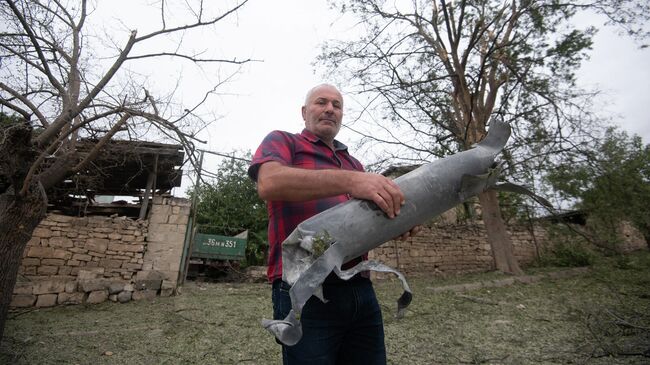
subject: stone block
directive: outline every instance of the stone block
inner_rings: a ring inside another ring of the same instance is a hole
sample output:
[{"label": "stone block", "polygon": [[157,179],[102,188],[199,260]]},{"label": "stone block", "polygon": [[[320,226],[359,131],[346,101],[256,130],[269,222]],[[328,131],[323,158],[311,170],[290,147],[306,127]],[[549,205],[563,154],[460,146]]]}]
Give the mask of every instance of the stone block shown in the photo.
[{"label": "stone block", "polygon": [[185,225],[189,222],[188,221],[189,216],[185,215],[170,215],[168,219],[168,223],[172,224]]},{"label": "stone block", "polygon": [[122,268],[135,271],[136,270],[141,270],[143,265],[142,264],[134,263],[124,263],[122,266]]},{"label": "stone block", "polygon": [[182,215],[189,216],[191,211],[191,207],[189,206],[173,206],[172,209],[172,215]]},{"label": "stone block", "polygon": [[65,287],[66,281],[62,280],[45,280],[41,281],[36,281],[32,282],[33,284],[33,294],[39,295],[44,294],[60,293],[65,291]]},{"label": "stone block", "polygon": [[104,238],[90,238],[85,242],[85,247],[87,250],[102,253],[106,251],[109,243],[109,240]]},{"label": "stone block", "polygon": [[89,293],[87,298],[86,299],[86,303],[89,304],[98,304],[104,302],[108,299],[108,291],[106,290],[96,290],[98,291],[93,291]]},{"label": "stone block", "polygon": [[72,254],[64,249],[55,248],[53,253],[51,257],[50,258],[58,259],[62,259],[66,260],[71,258]]},{"label": "stone block", "polygon": [[88,251],[87,254],[91,256],[96,257],[102,258],[106,257],[106,254],[93,251]]},{"label": "stone block", "polygon": [[117,300],[118,295],[116,294],[109,294],[108,299],[109,300],[112,302],[117,302],[118,298]]},{"label": "stone block", "polygon": [[190,200],[186,198],[175,197],[171,199],[171,205],[174,206],[180,206],[187,207],[191,206],[191,202]]},{"label": "stone block", "polygon": [[41,265],[54,266],[62,266],[65,264],[65,260],[61,259],[42,259],[41,261]]},{"label": "stone block", "polygon": [[98,291],[107,290],[110,283],[107,279],[101,278],[95,279],[87,279],[78,281],[78,287],[80,291],[87,292],[91,292]]},{"label": "stone block", "polygon": [[17,281],[14,287],[13,294],[33,294],[33,282],[29,282],[27,281],[23,282]]},{"label": "stone block", "polygon": [[121,260],[107,259],[105,258],[100,260],[99,265],[106,268],[119,268],[121,267],[123,262]]},{"label": "stone block", "polygon": [[73,247],[74,245],[72,240],[66,236],[67,237],[60,236],[58,237],[51,237],[49,240],[49,245],[53,247]]},{"label": "stone block", "polygon": [[109,233],[108,236],[109,240],[120,240],[122,239],[122,235],[118,233]]},{"label": "stone block", "polygon": [[47,238],[52,237],[52,231],[49,229],[41,227],[36,227],[33,232],[31,237]]},{"label": "stone block", "polygon": [[60,293],[58,296],[57,303],[61,305],[74,304],[82,304],[85,296],[85,294],[81,292],[77,292],[69,293],[65,292],[67,293]]},{"label": "stone block", "polygon": [[46,247],[34,246],[33,247],[29,247],[28,250],[27,256],[30,257],[43,258],[47,258],[51,257],[54,253],[54,249],[50,247]]},{"label": "stone block", "polygon": [[145,299],[148,300],[152,300],[156,298],[157,294],[157,290],[137,290],[133,292],[132,293],[132,299],[136,301]]},{"label": "stone block", "polygon": [[167,205],[157,204],[154,203],[151,207],[151,216],[158,215],[162,215],[167,216],[169,215],[171,211],[171,207]]},{"label": "stone block", "polygon": [[72,281],[67,281],[65,284],[65,293],[72,293],[77,291],[77,281],[74,281],[70,280]]},{"label": "stone block", "polygon": [[110,243],[109,245],[109,249],[113,251],[120,252],[143,252],[144,250],[144,245],[140,244],[128,244],[114,243]]},{"label": "stone block", "polygon": [[161,288],[162,282],[165,276],[161,273],[156,271],[141,271],[136,274],[135,288],[138,290],[157,290]]},{"label": "stone block", "polygon": [[56,294],[45,294],[41,295],[38,295],[35,306],[38,307],[51,307],[56,305],[58,295]]},{"label": "stone block", "polygon": [[86,262],[91,261],[92,257],[90,255],[84,254],[74,254],[72,257],[73,260],[82,261]]},{"label": "stone block", "polygon": [[58,266],[39,266],[37,269],[37,274],[40,275],[49,276],[56,275],[58,272]]},{"label": "stone block", "polygon": [[12,296],[12,301],[11,299],[10,307],[18,308],[33,307],[37,299],[37,295],[25,294],[17,294]]},{"label": "stone block", "polygon": [[28,241],[27,246],[38,246],[41,242],[41,238],[37,237],[33,237]]},{"label": "stone block", "polygon": [[150,218],[149,219],[149,223],[153,225],[154,224],[163,224],[167,223],[169,215],[165,214],[152,214]]},{"label": "stone block", "polygon": [[176,283],[168,280],[163,280],[160,291],[160,296],[164,297],[168,297],[173,295],[175,292],[176,287]]},{"label": "stone block", "polygon": [[110,294],[116,294],[123,291],[125,286],[125,283],[121,282],[110,282],[108,288],[109,295]]},{"label": "stone block", "polygon": [[21,275],[27,275],[27,276],[31,275],[36,276],[37,274],[36,269],[37,267],[36,266],[24,267],[22,266],[18,268],[18,273]]},{"label": "stone block", "polygon": [[39,266],[40,264],[40,259],[36,258],[27,257],[23,259],[21,263],[24,266]]},{"label": "stone block", "polygon": [[159,280],[136,280],[135,284],[135,288],[141,291],[144,290],[152,290],[156,291],[161,288],[162,283],[162,279],[157,279]]},{"label": "stone block", "polygon": [[117,300],[121,303],[125,303],[130,301],[132,297],[132,291],[123,291],[117,294]]},{"label": "stone block", "polygon": [[67,276],[71,275],[72,267],[68,266],[59,266],[59,269],[57,274],[60,276]]}]

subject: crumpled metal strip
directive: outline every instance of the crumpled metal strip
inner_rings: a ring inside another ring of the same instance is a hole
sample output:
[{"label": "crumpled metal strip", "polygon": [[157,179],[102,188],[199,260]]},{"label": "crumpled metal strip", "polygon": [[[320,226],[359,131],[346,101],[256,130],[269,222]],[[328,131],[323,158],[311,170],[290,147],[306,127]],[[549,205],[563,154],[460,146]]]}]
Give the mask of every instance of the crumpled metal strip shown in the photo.
[{"label": "crumpled metal strip", "polygon": [[401,282],[404,291],[397,301],[398,305],[396,315],[397,318],[401,318],[405,315],[406,309],[412,300],[412,292],[404,275],[400,272],[386,265],[374,260],[366,260],[368,261],[363,261],[350,269],[342,271],[337,268],[334,271],[338,277],[344,280],[348,280],[357,274],[363,271],[374,271],[395,274]]}]

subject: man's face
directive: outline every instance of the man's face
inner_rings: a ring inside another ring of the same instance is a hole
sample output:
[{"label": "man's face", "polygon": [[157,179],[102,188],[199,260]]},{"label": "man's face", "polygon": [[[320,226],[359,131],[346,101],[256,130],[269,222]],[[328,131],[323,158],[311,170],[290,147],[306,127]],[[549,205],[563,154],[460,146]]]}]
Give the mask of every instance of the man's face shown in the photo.
[{"label": "man's face", "polygon": [[327,143],[331,143],[340,130],[343,113],[343,102],[341,94],[335,87],[324,85],[313,90],[306,101],[306,105],[302,107],[302,115],[305,122],[306,129],[313,133]]}]

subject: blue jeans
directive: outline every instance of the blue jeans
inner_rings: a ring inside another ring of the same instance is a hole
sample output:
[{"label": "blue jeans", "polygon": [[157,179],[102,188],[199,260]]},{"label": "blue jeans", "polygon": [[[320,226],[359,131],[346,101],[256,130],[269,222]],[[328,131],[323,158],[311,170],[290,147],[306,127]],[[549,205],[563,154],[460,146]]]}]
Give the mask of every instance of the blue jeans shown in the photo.
[{"label": "blue jeans", "polygon": [[[347,282],[341,280],[323,285],[324,297],[329,301],[325,304],[313,295],[304,306],[301,316],[303,331],[303,338],[294,346],[282,346],[283,365],[305,364],[314,365],[326,364],[330,365],[339,364],[386,364],[386,355],[382,315],[371,281],[362,277],[356,277]],[[272,287],[272,295],[274,314],[274,319],[284,319],[291,309],[291,304],[288,285],[280,280],[275,280]]]}]

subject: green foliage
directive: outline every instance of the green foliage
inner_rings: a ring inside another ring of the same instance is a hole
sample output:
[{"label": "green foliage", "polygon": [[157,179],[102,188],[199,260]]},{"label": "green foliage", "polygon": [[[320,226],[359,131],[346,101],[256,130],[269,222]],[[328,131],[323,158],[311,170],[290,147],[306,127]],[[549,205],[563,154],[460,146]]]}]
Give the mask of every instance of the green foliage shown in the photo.
[{"label": "green foliage", "polygon": [[626,133],[610,127],[601,141],[596,141],[591,149],[571,156],[549,174],[548,180],[563,198],[577,200],[576,207],[587,212],[597,240],[614,249],[618,241],[620,223],[624,220],[631,222],[646,238],[650,238],[650,145],[643,145],[641,138],[637,136],[629,137]]},{"label": "green foliage", "polygon": [[[232,236],[248,230],[249,232],[245,266],[263,264],[266,250],[268,246],[267,239],[267,229],[268,221],[265,203],[258,197],[255,184],[247,175],[247,163],[241,160],[232,159],[224,161],[219,165],[217,175],[213,183],[205,184],[200,184],[196,192],[198,200],[197,221],[199,232]],[[191,196],[195,192],[190,192]]]},{"label": "green foliage", "polygon": [[314,236],[312,243],[313,257],[316,258],[320,257],[330,246],[332,242],[332,238],[325,229],[323,232]]},{"label": "green foliage", "polygon": [[549,266],[572,267],[588,266],[595,262],[596,255],[588,247],[589,245],[586,239],[565,226],[559,225],[548,226],[548,237],[550,244],[549,249],[543,253],[539,260],[540,266]]},{"label": "green foliage", "polygon": [[3,112],[0,112],[0,128],[4,128],[4,127],[23,122],[23,119],[19,117],[14,115],[10,115]]}]

